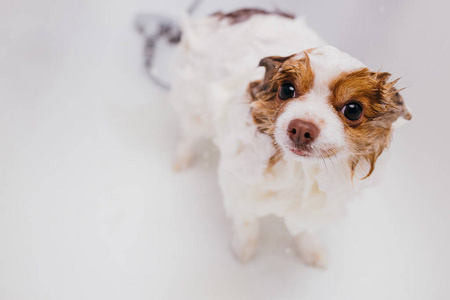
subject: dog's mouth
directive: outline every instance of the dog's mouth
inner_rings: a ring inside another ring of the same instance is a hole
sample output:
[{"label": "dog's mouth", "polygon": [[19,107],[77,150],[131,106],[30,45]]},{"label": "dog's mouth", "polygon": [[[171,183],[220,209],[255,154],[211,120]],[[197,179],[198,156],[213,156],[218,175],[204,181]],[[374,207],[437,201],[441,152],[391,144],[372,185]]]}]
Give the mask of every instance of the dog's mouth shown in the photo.
[{"label": "dog's mouth", "polygon": [[299,156],[305,157],[309,157],[311,156],[311,152],[309,150],[301,148],[295,147],[293,148],[289,148],[290,151],[295,154]]},{"label": "dog's mouth", "polygon": [[294,146],[290,145],[292,146],[287,147],[290,151],[290,152],[294,154],[298,157],[309,159],[320,158],[329,158],[338,156],[342,151],[344,149],[340,147],[334,147],[325,149],[313,149],[309,147]]}]

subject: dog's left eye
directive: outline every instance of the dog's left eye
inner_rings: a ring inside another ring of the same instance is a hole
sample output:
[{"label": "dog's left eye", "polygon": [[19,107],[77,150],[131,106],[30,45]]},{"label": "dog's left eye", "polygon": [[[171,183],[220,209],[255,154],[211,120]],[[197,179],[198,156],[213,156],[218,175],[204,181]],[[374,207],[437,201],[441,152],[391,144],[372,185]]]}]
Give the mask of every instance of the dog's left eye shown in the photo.
[{"label": "dog's left eye", "polygon": [[286,100],[295,97],[295,87],[290,83],[285,83],[283,84],[282,84],[279,90],[279,98],[282,100]]},{"label": "dog's left eye", "polygon": [[362,115],[363,109],[361,105],[359,103],[355,102],[350,102],[343,107],[341,111],[348,120],[352,121],[356,121],[360,119]]}]

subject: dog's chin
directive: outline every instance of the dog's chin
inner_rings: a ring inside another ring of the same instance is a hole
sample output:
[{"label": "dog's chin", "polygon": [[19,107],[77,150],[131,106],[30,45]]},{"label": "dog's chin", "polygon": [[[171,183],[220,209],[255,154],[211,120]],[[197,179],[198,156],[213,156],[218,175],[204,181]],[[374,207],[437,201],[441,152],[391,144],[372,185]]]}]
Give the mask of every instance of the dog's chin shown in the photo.
[{"label": "dog's chin", "polygon": [[283,147],[282,147],[286,161],[293,161],[309,163],[314,163],[321,159],[321,158],[311,151],[312,150],[298,148],[296,147],[289,147],[285,146]]},{"label": "dog's chin", "polygon": [[284,145],[281,147],[284,153],[284,157],[286,161],[294,161],[308,163],[317,163],[323,161],[324,159],[328,159],[339,160],[344,155],[343,151],[339,151],[331,156],[329,155],[330,151],[321,151],[317,149],[313,150],[306,147],[305,148],[297,147],[289,145]]}]

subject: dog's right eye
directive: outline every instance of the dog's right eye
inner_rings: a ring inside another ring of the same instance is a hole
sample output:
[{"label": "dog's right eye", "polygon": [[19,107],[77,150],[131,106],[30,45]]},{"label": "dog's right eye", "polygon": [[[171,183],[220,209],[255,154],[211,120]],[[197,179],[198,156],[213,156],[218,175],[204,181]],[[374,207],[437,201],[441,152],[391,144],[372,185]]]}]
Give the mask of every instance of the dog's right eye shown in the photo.
[{"label": "dog's right eye", "polygon": [[350,102],[342,108],[342,112],[347,119],[351,121],[358,121],[361,117],[363,114],[363,109],[361,105],[359,103],[355,102]]},{"label": "dog's right eye", "polygon": [[290,83],[285,83],[283,84],[282,84],[279,90],[279,94],[278,92],[279,98],[282,100],[286,100],[295,97],[295,87]]}]

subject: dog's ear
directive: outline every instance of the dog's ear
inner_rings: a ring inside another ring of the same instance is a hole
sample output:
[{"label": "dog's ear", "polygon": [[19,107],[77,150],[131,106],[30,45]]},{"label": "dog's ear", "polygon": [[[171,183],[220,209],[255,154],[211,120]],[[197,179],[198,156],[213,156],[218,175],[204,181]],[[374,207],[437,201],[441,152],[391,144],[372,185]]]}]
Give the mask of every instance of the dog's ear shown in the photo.
[{"label": "dog's ear", "polygon": [[384,91],[386,103],[389,108],[389,113],[392,123],[400,117],[404,118],[406,120],[411,120],[412,116],[405,104],[403,99],[399,92],[401,92],[395,86],[399,79],[389,82],[388,81],[392,74],[385,72],[379,72],[374,74],[375,75],[381,86]]},{"label": "dog's ear", "polygon": [[265,67],[265,75],[260,87],[262,91],[263,90],[267,89],[268,86],[270,81],[283,63],[287,60],[292,56],[285,57],[277,56],[271,56],[262,59],[259,64],[259,66],[261,66]]},{"label": "dog's ear", "polygon": [[394,103],[397,108],[398,114],[406,120],[411,120],[412,116],[408,109],[407,108],[402,97],[397,89],[394,87],[392,91],[390,100]]},{"label": "dog's ear", "polygon": [[273,84],[272,80],[274,76],[278,71],[281,65],[288,59],[293,55],[287,57],[275,56],[266,57],[260,60],[259,66],[265,67],[265,74],[263,80],[258,80],[250,83],[249,87],[249,91],[253,102],[258,98],[257,94],[261,92],[267,92]]},{"label": "dog's ear", "polygon": [[374,170],[376,161],[383,151],[389,146],[392,135],[393,124],[400,117],[410,121],[411,115],[407,108],[399,91],[395,86],[399,79],[389,81],[391,74],[384,72],[369,72],[371,85],[373,88],[373,94],[378,97],[372,104],[375,111],[374,116],[360,128],[355,131],[354,139],[359,141],[353,143],[361,148],[355,148],[355,157],[352,157],[349,163],[353,174],[355,174],[356,168],[362,160],[368,162],[368,172],[362,168],[362,172],[367,172],[365,176],[360,179],[364,179],[370,176]]}]

